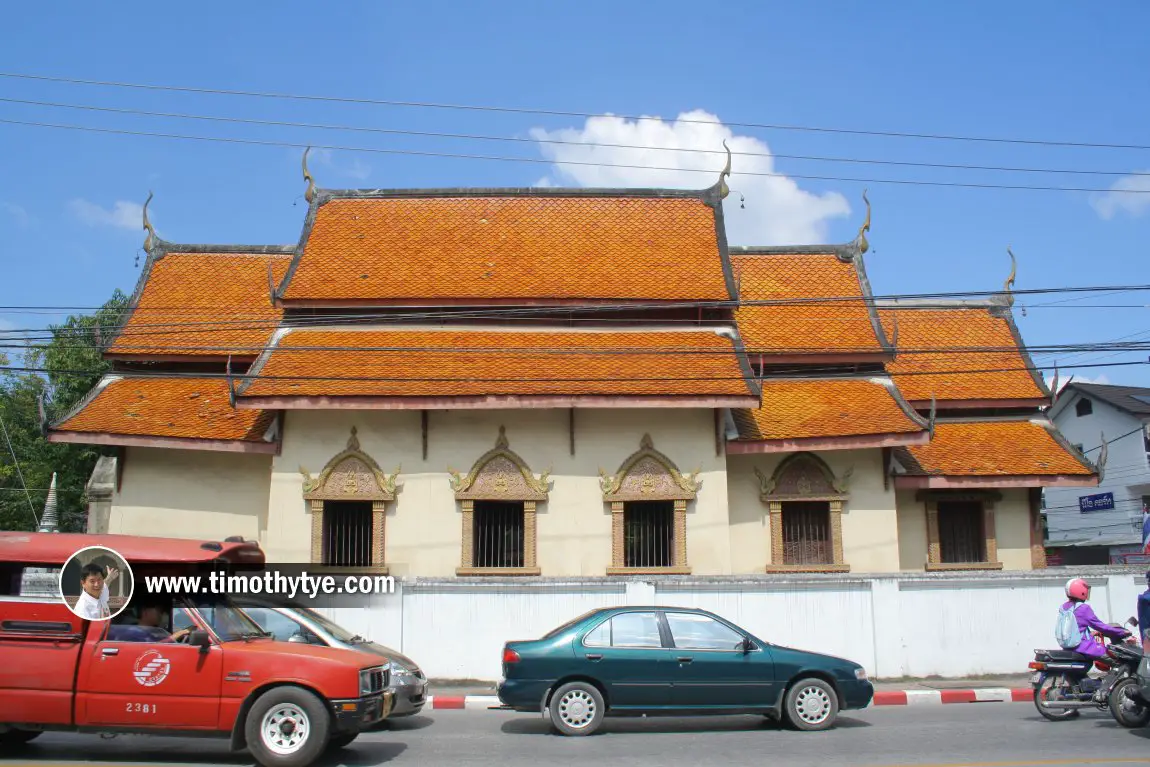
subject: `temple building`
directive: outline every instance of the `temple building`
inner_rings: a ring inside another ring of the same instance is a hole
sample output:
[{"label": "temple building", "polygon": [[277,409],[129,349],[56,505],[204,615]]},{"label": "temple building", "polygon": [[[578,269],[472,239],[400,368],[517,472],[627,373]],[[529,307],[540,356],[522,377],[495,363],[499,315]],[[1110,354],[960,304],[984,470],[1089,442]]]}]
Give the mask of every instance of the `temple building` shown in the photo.
[{"label": "temple building", "polygon": [[587,577],[650,574],[714,576],[778,572],[870,573],[1044,567],[1039,500],[1044,487],[1096,486],[1099,469],[1065,441],[1044,414],[1052,395],[1026,353],[1011,315],[1013,273],[1001,292],[984,302],[875,300],[864,267],[871,208],[856,240],[839,246],[729,246],[722,212],[731,162],[708,189],[559,189],[330,190],[316,187],[304,156],[308,212],[298,244],[274,246],[177,245],[158,238],[145,213],[147,260],[126,317],[104,351],[113,368],[80,403],[49,426],[50,441],[116,446],[115,458],[96,467],[90,531],[259,541],[271,562],[304,562],[408,577],[502,576]]}]

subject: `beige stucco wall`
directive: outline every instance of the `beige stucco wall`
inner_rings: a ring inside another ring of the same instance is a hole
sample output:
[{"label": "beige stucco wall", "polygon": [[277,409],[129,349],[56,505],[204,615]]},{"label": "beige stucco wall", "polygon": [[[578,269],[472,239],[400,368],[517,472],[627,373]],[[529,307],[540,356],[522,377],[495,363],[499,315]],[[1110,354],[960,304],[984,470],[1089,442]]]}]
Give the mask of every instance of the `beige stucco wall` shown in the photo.
[{"label": "beige stucco wall", "polygon": [[[999,489],[1003,499],[995,503],[995,523],[999,558],[1004,570],[1032,570],[1030,543],[1030,524],[1028,490],[1024,488]],[[916,490],[899,489],[898,494],[898,514],[900,565],[902,570],[924,570],[927,557],[928,536],[925,504],[915,498]]]},{"label": "beige stucco wall", "polygon": [[[898,530],[894,490],[883,488],[881,451],[877,449],[863,450],[825,451],[816,453],[838,477],[853,469],[849,482],[850,499],[843,506],[843,556],[853,573],[888,572],[898,560]],[[731,504],[731,545],[734,573],[761,573],[770,562],[771,535],[768,510],[759,497],[759,482],[753,471],[756,467],[768,478],[790,453],[728,456],[728,469]]]},{"label": "beige stucco wall", "polygon": [[610,563],[611,523],[609,507],[603,502],[599,484],[599,467],[612,474],[639,446],[644,433],[650,433],[655,448],[669,457],[686,473],[701,468],[699,498],[688,505],[688,563],[696,575],[729,574],[730,550],[725,456],[716,456],[713,413],[709,411],[627,410],[576,411],[575,455],[571,456],[567,411],[434,411],[429,414],[428,457],[423,459],[419,412],[402,411],[290,411],[285,416],[282,454],[274,458],[268,507],[269,525],[265,545],[270,560],[305,562],[311,558],[311,522],[302,493],[301,466],[314,476],[345,447],[353,424],[362,450],[390,474],[401,464],[396,501],[387,505],[385,560],[395,576],[452,576],[461,562],[461,511],[450,487],[448,468],[463,472],[495,445],[500,424],[505,426],[511,450],[519,454],[537,475],[550,467],[552,484],[549,501],[537,504],[538,565],[544,576],[604,575]]},{"label": "beige stucco wall", "polygon": [[262,540],[266,529],[272,456],[155,448],[128,447],[123,455],[121,489],[113,495],[108,527],[110,533],[219,540],[238,535],[248,539]]}]

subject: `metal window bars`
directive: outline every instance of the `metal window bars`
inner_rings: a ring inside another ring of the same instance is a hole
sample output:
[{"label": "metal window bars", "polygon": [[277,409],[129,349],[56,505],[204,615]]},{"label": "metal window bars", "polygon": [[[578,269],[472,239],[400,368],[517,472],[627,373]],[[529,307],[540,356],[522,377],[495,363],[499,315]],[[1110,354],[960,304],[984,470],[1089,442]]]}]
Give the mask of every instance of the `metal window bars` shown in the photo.
[{"label": "metal window bars", "polygon": [[833,544],[831,535],[830,506],[828,502],[784,502],[782,510],[782,528],[784,563],[790,565],[827,565],[834,564]]},{"label": "metal window bars", "polygon": [[986,561],[986,547],[984,510],[982,504],[976,501],[939,501],[938,506],[938,520],[940,555],[941,563],[958,564],[981,563]]},{"label": "metal window bars", "polygon": [[473,540],[473,563],[476,568],[522,568],[525,564],[525,516],[523,502],[499,502],[477,501],[474,507]]},{"label": "metal window bars", "polygon": [[372,565],[373,536],[373,511],[371,502],[329,502],[325,503],[323,515],[323,564],[340,567],[368,567]]},{"label": "metal window bars", "polygon": [[646,568],[669,567],[674,566],[674,504],[670,501],[628,502],[624,508],[624,566],[632,568]]}]

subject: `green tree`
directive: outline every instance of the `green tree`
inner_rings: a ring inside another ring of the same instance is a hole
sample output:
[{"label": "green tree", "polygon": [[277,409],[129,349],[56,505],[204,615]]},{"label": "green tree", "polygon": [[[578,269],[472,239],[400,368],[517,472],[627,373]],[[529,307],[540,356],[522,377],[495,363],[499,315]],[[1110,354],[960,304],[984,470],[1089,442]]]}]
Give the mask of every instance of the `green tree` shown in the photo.
[{"label": "green tree", "polygon": [[62,325],[49,325],[50,340],[40,345],[29,345],[23,356],[25,367],[45,372],[7,371],[0,380],[0,415],[4,428],[0,436],[0,530],[34,530],[37,517],[42,513],[53,471],[57,474],[57,505],[62,530],[79,532],[85,530],[87,501],[84,488],[99,456],[108,452],[108,448],[83,445],[49,443],[41,433],[41,399],[48,419],[61,418],[87,394],[110,367],[103,359],[101,346],[109,341],[127,306],[128,298],[118,289],[111,299],[92,315],[71,315]]}]

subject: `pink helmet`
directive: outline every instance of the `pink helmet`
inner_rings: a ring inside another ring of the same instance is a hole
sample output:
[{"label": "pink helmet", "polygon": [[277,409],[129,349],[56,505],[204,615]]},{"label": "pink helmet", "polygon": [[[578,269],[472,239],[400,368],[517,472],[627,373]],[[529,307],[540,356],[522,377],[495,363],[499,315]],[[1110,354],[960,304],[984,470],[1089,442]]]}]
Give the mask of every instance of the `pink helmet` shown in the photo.
[{"label": "pink helmet", "polygon": [[1087,601],[1090,595],[1091,587],[1085,580],[1076,578],[1068,581],[1066,585],[1066,594],[1069,599],[1081,601]]}]

